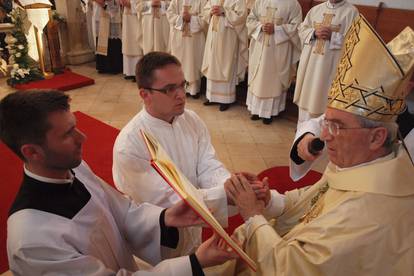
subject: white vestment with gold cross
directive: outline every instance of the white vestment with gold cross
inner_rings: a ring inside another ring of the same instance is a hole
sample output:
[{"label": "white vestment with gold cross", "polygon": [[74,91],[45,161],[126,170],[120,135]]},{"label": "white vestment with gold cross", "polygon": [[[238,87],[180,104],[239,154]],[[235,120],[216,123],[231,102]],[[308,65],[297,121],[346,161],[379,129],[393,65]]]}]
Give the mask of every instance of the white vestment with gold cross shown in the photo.
[{"label": "white vestment with gold cross", "polygon": [[[308,13],[304,21],[299,27],[299,34],[303,46],[298,69],[294,99],[294,103],[298,105],[300,111],[308,112],[310,117],[317,117],[324,113],[326,109],[328,91],[334,76],[337,64],[341,54],[343,39],[353,20],[358,14],[357,9],[345,0],[334,5],[328,1],[312,8]],[[317,49],[321,43],[314,37],[315,28],[324,21],[324,17],[332,18],[330,24],[331,28],[339,30],[333,32],[330,40],[323,41],[322,50]],[[300,121],[302,114],[299,114]]]}]

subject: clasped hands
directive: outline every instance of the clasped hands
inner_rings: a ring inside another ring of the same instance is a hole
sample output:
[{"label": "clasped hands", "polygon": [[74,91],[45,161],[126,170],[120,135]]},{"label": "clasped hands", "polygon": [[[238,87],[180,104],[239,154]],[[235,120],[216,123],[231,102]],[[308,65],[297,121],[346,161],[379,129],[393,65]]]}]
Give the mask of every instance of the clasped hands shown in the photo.
[{"label": "clasped hands", "polygon": [[331,39],[332,31],[329,27],[322,26],[315,29],[315,35],[318,39],[329,40]]},{"label": "clasped hands", "polygon": [[152,0],[151,3],[151,7],[154,8],[160,8],[161,6],[161,1],[159,0]]},{"label": "clasped hands", "polygon": [[264,23],[262,26],[262,31],[265,33],[270,35],[274,33],[274,24],[272,23]]},{"label": "clasped hands", "polygon": [[215,6],[212,6],[210,14],[213,15],[219,16],[223,16],[224,14],[224,10],[222,6],[218,5],[213,5]]},{"label": "clasped hands", "polygon": [[242,172],[244,173],[237,173],[233,175],[225,182],[224,186],[227,196],[229,204],[237,206],[240,214],[245,221],[249,218],[253,216],[262,214],[265,208],[268,204],[271,197],[267,178],[263,179],[263,181],[259,180],[256,175],[248,173]]}]

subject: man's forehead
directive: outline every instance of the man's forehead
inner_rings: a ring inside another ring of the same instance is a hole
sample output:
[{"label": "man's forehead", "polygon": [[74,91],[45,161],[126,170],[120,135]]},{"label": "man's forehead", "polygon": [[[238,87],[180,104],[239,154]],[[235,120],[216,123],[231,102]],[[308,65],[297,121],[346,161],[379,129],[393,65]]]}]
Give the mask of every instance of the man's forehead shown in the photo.
[{"label": "man's forehead", "polygon": [[325,118],[328,120],[332,121],[345,122],[349,122],[354,120],[356,116],[351,113],[340,110],[334,108],[328,107],[325,113]]},{"label": "man's forehead", "polygon": [[76,118],[71,111],[67,111],[63,110],[62,111],[58,111],[52,112],[48,115],[48,121],[51,127],[56,130],[69,128],[75,125],[76,125]]}]

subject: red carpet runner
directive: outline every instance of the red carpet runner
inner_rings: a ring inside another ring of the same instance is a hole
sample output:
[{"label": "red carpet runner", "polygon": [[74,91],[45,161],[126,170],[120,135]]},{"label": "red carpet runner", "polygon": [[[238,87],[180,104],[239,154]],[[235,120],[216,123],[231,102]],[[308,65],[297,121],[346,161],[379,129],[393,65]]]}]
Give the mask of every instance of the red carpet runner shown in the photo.
[{"label": "red carpet runner", "polygon": [[30,82],[29,83],[16,85],[15,88],[20,90],[37,89],[55,89],[63,91],[79,88],[85,86],[94,84],[96,82],[92,79],[73,72],[72,73],[69,69],[65,69],[64,73],[56,75],[52,79],[47,79]]}]

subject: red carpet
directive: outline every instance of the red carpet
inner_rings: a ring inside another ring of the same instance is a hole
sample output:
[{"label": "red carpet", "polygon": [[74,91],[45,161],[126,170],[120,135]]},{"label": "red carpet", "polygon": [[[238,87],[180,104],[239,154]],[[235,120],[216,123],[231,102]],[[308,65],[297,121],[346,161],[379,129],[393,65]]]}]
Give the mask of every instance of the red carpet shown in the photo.
[{"label": "red carpet", "polygon": [[[118,130],[87,115],[80,112],[75,112],[78,124],[78,128],[88,136],[83,149],[84,150],[83,157],[95,173],[108,183],[113,185],[112,174],[112,150],[115,139],[119,131]],[[21,182],[23,169],[21,160],[4,145],[0,141],[0,168],[1,182],[0,207],[0,274],[8,270],[8,265],[6,247],[6,234],[7,228],[6,224],[8,211],[17,193]]]},{"label": "red carpet", "polygon": [[47,79],[30,82],[29,83],[16,85],[15,88],[20,90],[37,89],[55,89],[63,91],[79,88],[85,86],[94,84],[96,82],[92,79],[72,72],[67,68],[64,73],[56,75],[50,79]]},{"label": "red carpet", "polygon": [[[269,177],[269,186],[271,189],[275,189],[280,193],[284,193],[290,190],[307,186],[315,183],[321,178],[321,174],[315,171],[311,171],[303,178],[295,183],[290,177],[289,174],[289,166],[281,166],[277,167],[270,168],[262,172],[258,175],[259,179],[263,179],[265,177]],[[225,232],[232,234],[235,229],[243,223],[243,220],[240,215],[237,215],[229,218],[229,225]],[[205,240],[212,235],[212,230],[204,228],[202,234],[204,240]]]}]

